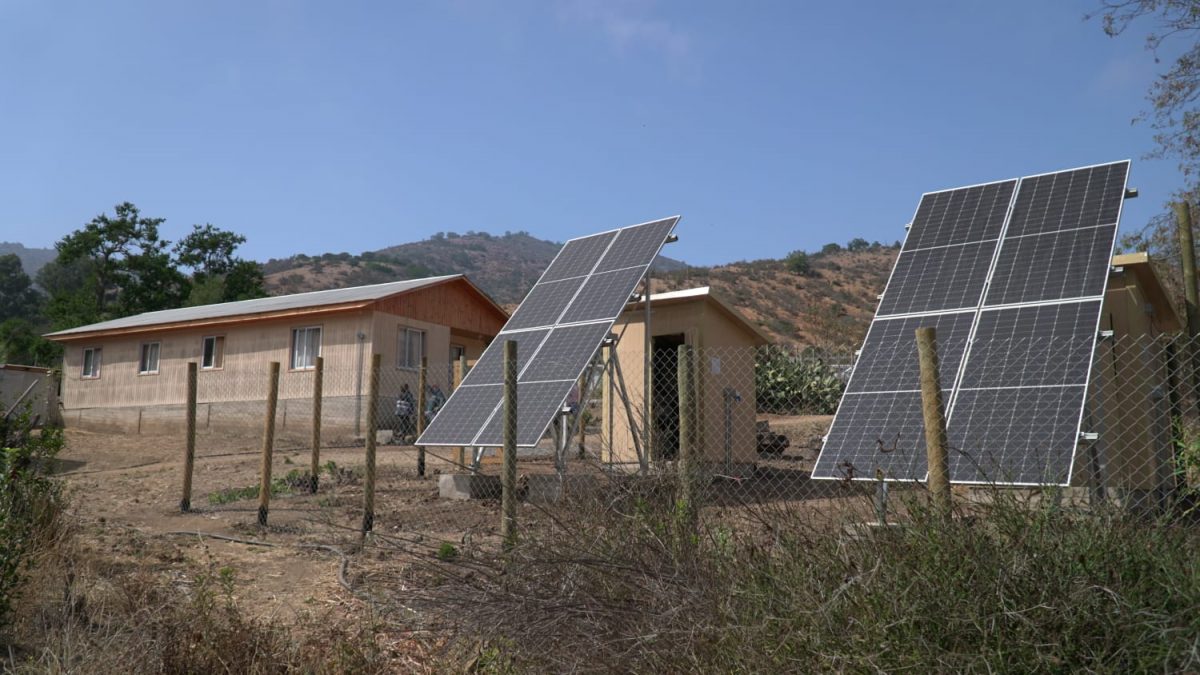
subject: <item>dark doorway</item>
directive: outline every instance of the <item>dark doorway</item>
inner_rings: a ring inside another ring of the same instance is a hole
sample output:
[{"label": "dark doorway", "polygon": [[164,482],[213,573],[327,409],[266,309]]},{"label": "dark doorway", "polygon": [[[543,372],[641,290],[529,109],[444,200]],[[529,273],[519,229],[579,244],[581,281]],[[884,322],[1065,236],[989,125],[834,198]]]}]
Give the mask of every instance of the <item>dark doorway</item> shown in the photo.
[{"label": "dark doorway", "polygon": [[678,456],[679,446],[679,413],[677,364],[678,360],[678,347],[685,344],[685,334],[675,334],[656,336],[652,337],[652,396],[651,403],[653,422],[653,458],[659,460],[674,460]]}]

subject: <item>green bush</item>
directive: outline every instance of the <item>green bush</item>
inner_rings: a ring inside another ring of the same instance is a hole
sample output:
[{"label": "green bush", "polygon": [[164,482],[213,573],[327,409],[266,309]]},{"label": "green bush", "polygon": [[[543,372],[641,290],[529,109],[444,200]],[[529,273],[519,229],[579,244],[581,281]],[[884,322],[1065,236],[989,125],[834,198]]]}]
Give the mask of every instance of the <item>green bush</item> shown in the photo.
[{"label": "green bush", "polygon": [[807,350],[798,353],[784,348],[768,348],[758,352],[755,365],[757,409],[759,413],[782,414],[831,414],[835,412],[845,385],[834,368],[828,363],[825,356],[814,350]]},{"label": "green bush", "polygon": [[806,252],[798,250],[789,254],[785,261],[786,267],[791,273],[802,276],[807,276],[813,273],[810,259]]},{"label": "green bush", "polygon": [[61,492],[58,483],[49,477],[55,456],[62,446],[62,432],[58,429],[34,429],[28,412],[7,421],[0,419],[0,625],[4,624],[23,574],[27,568],[31,555],[40,544],[52,536],[61,508]]}]

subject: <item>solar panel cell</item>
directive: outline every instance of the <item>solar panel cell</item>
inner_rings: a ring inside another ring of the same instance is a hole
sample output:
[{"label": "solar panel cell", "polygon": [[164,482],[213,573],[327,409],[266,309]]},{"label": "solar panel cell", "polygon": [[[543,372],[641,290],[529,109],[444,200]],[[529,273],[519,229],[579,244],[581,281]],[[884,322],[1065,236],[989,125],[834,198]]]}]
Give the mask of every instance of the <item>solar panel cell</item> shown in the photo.
[{"label": "solar panel cell", "polygon": [[976,307],[982,294],[996,244],[992,241],[904,252],[899,257],[878,310],[878,316],[969,308]]},{"label": "solar panel cell", "polygon": [[1100,309],[1100,301],[1091,301],[982,311],[960,387],[968,388],[1049,385],[1082,385],[1086,383],[1093,350],[1097,315]]},{"label": "solar panel cell", "polygon": [[1127,161],[1111,164],[1026,178],[1022,180],[1006,235],[1009,238],[1060,230],[1116,224],[1123,197],[1129,165]]},{"label": "solar panel cell", "polygon": [[652,263],[677,221],[677,217],[665,219],[622,229],[615,240],[594,271],[599,273],[632,267],[646,267]]},{"label": "solar panel cell", "polygon": [[615,319],[628,303],[635,288],[645,273],[644,266],[595,274],[588,278],[582,289],[560,319],[560,323],[569,323]]},{"label": "solar panel cell", "polygon": [[583,284],[585,278],[572,278],[564,280],[544,283],[539,282],[530,292],[504,327],[504,331],[508,331],[554,325],[564,309],[568,306],[577,291]]},{"label": "solar panel cell", "polygon": [[463,382],[463,386],[470,386],[482,384],[503,384],[504,373],[503,368],[503,345],[506,340],[516,340],[518,344],[518,373],[529,362],[550,331],[546,328],[513,333],[503,332],[496,337],[473,367]]},{"label": "solar panel cell", "polygon": [[888,478],[914,480],[922,478],[926,472],[926,454],[920,392],[846,394],[843,398],[833,425],[812,474],[814,478],[873,479],[877,468],[882,469]]},{"label": "solar panel cell", "polygon": [[1097,228],[1074,229],[1018,238],[1005,238],[988,291],[985,304],[990,306],[1006,304],[1099,296],[1104,290],[1110,265],[1110,256],[1117,226],[1111,225]]},{"label": "solar panel cell", "polygon": [[[933,326],[936,330],[941,373],[956,373],[967,343],[975,316],[973,311],[959,313],[881,320],[875,321],[872,325],[847,388],[848,392],[919,390],[920,386],[915,330],[920,327]],[[945,387],[949,389],[953,379],[943,379]]]},{"label": "solar panel cell", "polygon": [[540,280],[543,282],[588,275],[603,255],[611,242],[616,238],[617,232],[613,231],[572,240],[567,242]]},{"label": "solar panel cell", "polygon": [[904,247],[907,250],[974,242],[999,238],[1003,224],[1017,181],[1013,180],[980,186],[943,191],[924,195],[920,203]]},{"label": "solar panel cell", "polygon": [[609,333],[611,324],[607,321],[598,323],[556,327],[542,346],[536,358],[528,368],[522,371],[521,382],[564,380],[576,380],[594,355],[602,341]]},{"label": "solar panel cell", "polygon": [[1079,420],[1083,403],[1084,386],[1005,389],[961,390],[948,431],[948,440],[951,447],[950,466],[951,480],[957,482],[993,482],[1005,484],[1064,484],[1068,482],[1071,463],[1077,442]]},{"label": "solar panel cell", "polygon": [[[574,382],[531,382],[518,384],[518,424],[517,445],[524,447],[531,447],[537,444],[551,422],[561,408],[564,401],[574,385]],[[484,427],[476,442],[478,446],[500,446],[503,442],[503,413],[502,406]]]},{"label": "solar panel cell", "polygon": [[483,386],[459,387],[444,405],[426,429],[419,440],[422,445],[468,445],[491,415],[501,400],[503,393],[503,385],[485,385]]}]

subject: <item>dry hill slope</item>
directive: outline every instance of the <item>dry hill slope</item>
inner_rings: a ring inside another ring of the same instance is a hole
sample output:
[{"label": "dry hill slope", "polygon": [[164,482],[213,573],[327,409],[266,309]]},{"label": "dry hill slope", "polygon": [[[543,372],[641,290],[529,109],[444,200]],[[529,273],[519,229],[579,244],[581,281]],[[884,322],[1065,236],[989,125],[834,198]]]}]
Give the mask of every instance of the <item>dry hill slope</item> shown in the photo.
[{"label": "dry hill slope", "polygon": [[[839,347],[857,346],[863,338],[898,249],[876,245],[854,251],[844,250],[810,255],[810,268],[805,275],[791,272],[785,260],[742,261],[713,267],[693,267],[661,257],[654,274],[656,291],[708,285],[778,342]],[[464,273],[510,310],[517,305],[562,246],[521,232],[501,236],[472,232],[464,234],[440,233],[426,240],[356,255],[344,253],[292,257],[263,264],[269,292],[277,294],[309,291],[445,274]]]}]

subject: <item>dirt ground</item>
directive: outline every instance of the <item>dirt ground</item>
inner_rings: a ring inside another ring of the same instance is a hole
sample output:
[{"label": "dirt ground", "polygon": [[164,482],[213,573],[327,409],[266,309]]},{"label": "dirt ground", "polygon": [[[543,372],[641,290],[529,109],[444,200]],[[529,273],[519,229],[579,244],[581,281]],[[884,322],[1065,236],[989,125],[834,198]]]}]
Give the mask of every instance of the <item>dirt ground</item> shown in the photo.
[{"label": "dirt ground", "polygon": [[[216,504],[209,496],[257,485],[261,459],[260,440],[249,435],[200,440],[196,457],[191,512],[180,513],[183,446],[181,437],[125,435],[67,430],[67,446],[60,455],[60,473],[66,480],[75,515],[96,547],[168,574],[187,575],[200,566],[233,569],[239,603],[257,614],[280,619],[324,605],[344,607],[348,612],[360,611],[362,603],[337,583],[341,557],[327,550],[301,549],[297,545],[327,545],[349,552],[357,547],[362,519],[363,481],[351,471],[364,465],[364,448],[323,448],[320,463],[333,462],[344,469],[339,480],[324,474],[317,495],[299,487],[272,497],[267,528],[258,527],[256,496]],[[483,541],[496,534],[499,510],[494,502],[441,500],[437,493],[437,474],[451,467],[432,452],[427,458],[427,478],[416,477],[416,449],[381,445],[377,452],[376,532],[417,534],[431,551],[442,540],[458,544],[471,535]],[[280,478],[295,470],[306,471],[311,460],[309,451],[282,449],[273,454],[272,477]],[[273,543],[276,547],[251,546],[207,537],[217,535]],[[351,580],[364,572],[352,563],[348,570]],[[139,542],[133,551],[128,544],[133,538]]]},{"label": "dirt ground", "polygon": [[[201,434],[197,443],[191,512],[180,512],[183,436],[104,433],[68,429],[66,446],[60,455],[60,473],[66,480],[73,510],[88,545],[115,564],[132,565],[183,585],[204,570],[227,568],[233,572],[235,599],[250,615],[286,622],[315,614],[334,615],[352,621],[370,614],[368,603],[338,582],[344,553],[349,553],[345,580],[355,587],[370,588],[374,573],[394,575],[395,559],[386,549],[361,548],[364,447],[322,448],[320,462],[338,466],[332,474],[323,472],[316,495],[296,485],[272,497],[267,528],[257,525],[257,498],[245,489],[257,486],[261,459],[261,436],[253,431]],[[445,541],[459,549],[497,544],[499,516],[498,500],[448,500],[439,498],[437,475],[455,471],[452,449],[429,449],[426,478],[416,476],[417,451],[409,446],[378,446],[375,533],[407,542],[407,556],[434,556]],[[830,495],[818,495],[806,478],[830,417],[770,418],[771,430],[788,435],[792,445],[782,455],[761,459],[758,484],[738,481],[725,484],[728,500],[715,491],[713,505],[738,507],[743,501],[787,500],[796,492],[810,491],[815,501],[825,502]],[[272,463],[273,478],[308,470],[311,459],[302,437],[279,439]],[[545,452],[536,452],[519,463],[521,474],[552,473],[554,464]],[[270,543],[276,546],[257,546],[217,539],[213,535]],[[522,522],[537,519],[530,506],[522,505]],[[483,472],[496,474],[499,466],[485,461]],[[574,473],[585,469],[583,463],[571,465]],[[239,490],[243,498],[226,496]]]}]

